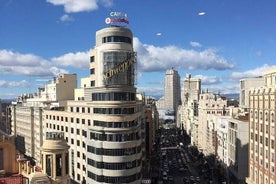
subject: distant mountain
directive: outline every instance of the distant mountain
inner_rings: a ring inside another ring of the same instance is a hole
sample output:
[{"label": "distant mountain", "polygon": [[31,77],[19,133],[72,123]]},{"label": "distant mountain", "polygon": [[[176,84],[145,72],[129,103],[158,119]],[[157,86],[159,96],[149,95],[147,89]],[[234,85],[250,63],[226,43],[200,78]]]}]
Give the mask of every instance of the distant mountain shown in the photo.
[{"label": "distant mountain", "polygon": [[227,98],[228,99],[232,99],[239,100],[239,93],[234,93],[232,94],[221,94],[221,96],[223,96]]},{"label": "distant mountain", "polygon": [[6,108],[6,107],[10,105],[13,100],[14,102],[14,99],[1,99],[2,111],[5,112]]},{"label": "distant mountain", "polygon": [[1,102],[4,103],[12,103],[10,102],[15,101],[15,99],[1,99]]}]

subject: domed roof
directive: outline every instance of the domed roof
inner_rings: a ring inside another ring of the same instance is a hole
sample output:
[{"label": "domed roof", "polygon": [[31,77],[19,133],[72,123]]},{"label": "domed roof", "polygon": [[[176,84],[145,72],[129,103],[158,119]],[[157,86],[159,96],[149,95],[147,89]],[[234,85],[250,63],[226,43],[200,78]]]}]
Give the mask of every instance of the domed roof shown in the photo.
[{"label": "domed roof", "polygon": [[43,182],[45,184],[50,184],[50,180],[47,174],[45,174],[41,172],[33,172],[35,173],[31,173],[29,176],[29,180],[30,184],[34,184],[38,182],[35,181]]}]

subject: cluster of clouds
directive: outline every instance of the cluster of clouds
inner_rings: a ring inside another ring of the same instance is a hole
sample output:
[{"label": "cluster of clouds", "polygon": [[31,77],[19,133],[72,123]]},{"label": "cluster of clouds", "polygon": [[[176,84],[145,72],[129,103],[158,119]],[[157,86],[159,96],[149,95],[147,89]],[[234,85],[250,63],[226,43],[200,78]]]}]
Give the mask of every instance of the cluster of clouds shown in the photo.
[{"label": "cluster of clouds", "polygon": [[98,4],[101,4],[105,7],[111,7],[113,3],[113,1],[111,0],[46,0],[47,2],[52,4],[56,6],[63,6],[66,13],[74,13],[86,11],[92,11],[97,10],[99,6]]},{"label": "cluster of clouds", "polygon": [[[149,45],[141,43],[138,38],[134,38],[134,48],[137,53],[138,51],[138,57],[139,61],[138,66],[141,71],[163,71],[169,68],[174,67],[186,70],[204,69],[209,70],[207,69],[223,70],[230,69],[234,68],[234,65],[230,63],[224,58],[217,54],[218,50],[213,48],[211,49],[206,49],[199,51],[192,49],[184,49],[173,45],[169,46],[161,47],[157,47],[153,45]],[[202,45],[197,42],[191,42],[191,44],[198,47]]]},{"label": "cluster of clouds", "polygon": [[21,87],[30,87],[31,85],[28,81],[24,80],[18,81],[14,81],[8,82],[4,80],[0,80],[0,87],[4,88],[8,88]]},{"label": "cluster of clouds", "polygon": [[0,73],[3,74],[13,74],[27,76],[55,76],[60,73],[69,73],[66,70],[59,68],[52,63],[47,60],[33,54],[24,54],[16,52],[9,50],[0,50]]},{"label": "cluster of clouds", "polygon": [[65,14],[60,17],[60,21],[64,22],[73,21],[75,20],[71,14],[73,13],[84,12],[94,11],[98,9],[100,4],[105,7],[110,8],[108,7],[112,7],[113,3],[113,0],[46,0],[46,2],[50,3],[55,6],[63,6]]},{"label": "cluster of clouds", "polygon": [[[213,49],[208,48],[204,49],[202,45],[198,42],[193,41],[189,42],[193,49],[186,49],[175,46],[174,45],[161,47],[142,43],[138,38],[134,38],[134,49],[137,53],[138,69],[140,78],[144,72],[163,72],[172,66],[177,69],[188,70],[210,70],[210,69],[222,72],[226,70],[232,71],[236,66],[219,54],[219,50],[212,48]],[[70,53],[48,59],[32,54],[27,53],[27,54],[17,52],[9,50],[0,50],[0,73],[7,75],[14,75],[38,77],[51,77],[56,76],[60,73],[76,73],[75,70],[82,69],[89,69],[89,51]],[[230,76],[225,77],[219,76],[208,76],[200,75],[192,76],[201,79],[203,85],[212,85],[215,91],[216,85],[226,82],[231,82],[237,85],[229,86],[229,91],[237,91],[240,79],[244,78],[261,76],[264,70],[270,66],[264,65],[258,68],[242,72],[233,71]],[[30,85],[26,80],[18,81],[8,81],[0,80],[0,87],[18,87],[20,86],[25,87]],[[162,87],[161,85],[160,89],[141,87],[140,91],[143,90],[152,94],[157,90],[161,91]],[[227,90],[224,86],[224,91],[228,91]]]}]

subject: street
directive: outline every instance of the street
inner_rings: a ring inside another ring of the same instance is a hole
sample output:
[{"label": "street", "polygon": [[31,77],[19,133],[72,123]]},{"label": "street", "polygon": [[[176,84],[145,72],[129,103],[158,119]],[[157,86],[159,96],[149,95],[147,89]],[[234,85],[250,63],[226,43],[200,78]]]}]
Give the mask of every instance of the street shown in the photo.
[{"label": "street", "polygon": [[196,148],[189,145],[190,139],[188,135],[183,131],[179,129],[175,128],[161,128],[159,131],[159,138],[158,142],[156,146],[156,151],[154,156],[152,159],[152,165],[151,169],[152,173],[152,183],[165,184],[186,184],[195,183],[199,184],[218,183],[214,177],[214,172],[212,168],[208,165],[202,154],[197,151]]}]

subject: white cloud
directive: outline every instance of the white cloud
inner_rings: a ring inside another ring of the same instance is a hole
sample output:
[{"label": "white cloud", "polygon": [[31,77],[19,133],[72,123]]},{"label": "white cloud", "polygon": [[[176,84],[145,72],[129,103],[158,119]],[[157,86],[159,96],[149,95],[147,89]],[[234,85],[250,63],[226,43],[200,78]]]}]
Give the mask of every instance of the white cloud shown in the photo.
[{"label": "white cloud", "polygon": [[31,86],[31,84],[25,80],[17,81],[10,81],[0,80],[0,87],[10,88],[15,87],[26,87]]},{"label": "white cloud", "polygon": [[161,87],[137,87],[137,92],[139,93],[143,93],[147,96],[150,96],[159,97],[163,96],[164,92],[164,89]]},{"label": "white cloud", "polygon": [[102,5],[103,3],[103,6],[108,8],[113,6],[113,0],[102,0],[100,1]]},{"label": "white cloud", "polygon": [[155,34],[158,36],[161,36],[162,34],[163,33],[159,32]]},{"label": "white cloud", "polygon": [[272,67],[266,64],[262,66],[261,67],[249,70],[242,72],[232,72],[232,73],[229,79],[232,80],[239,80],[245,78],[249,78],[254,77],[263,76],[264,70],[269,69],[267,68]]},{"label": "white cloud", "polygon": [[3,74],[13,74],[17,75],[36,76],[54,76],[58,75],[61,71],[61,73],[68,73],[68,72],[62,69],[58,68],[54,66],[48,61],[38,56],[31,54],[23,54],[16,52],[15,52],[8,50],[0,50],[0,72]]},{"label": "white cloud", "polygon": [[191,41],[190,44],[192,47],[202,47],[202,45],[198,42]]},{"label": "white cloud", "polygon": [[234,83],[236,84],[228,85],[223,85],[225,86],[219,85],[210,85],[203,87],[202,86],[202,91],[206,92],[208,89],[208,91],[213,93],[228,94],[232,94],[239,93],[239,83]]},{"label": "white cloud", "polygon": [[203,85],[218,84],[222,82],[222,79],[216,76],[206,76],[200,75],[196,75],[194,76],[193,77],[193,78],[197,78],[201,79],[202,86]]},{"label": "white cloud", "polygon": [[64,6],[64,11],[67,13],[73,13],[86,11],[90,11],[97,10],[98,8],[98,2],[102,3],[105,7],[109,7],[112,6],[112,0],[100,0],[102,1],[94,0],[45,0],[48,2],[56,6]]},{"label": "white cloud", "polygon": [[198,14],[199,16],[203,16],[207,13],[205,12],[199,12]]},{"label": "white cloud", "polygon": [[68,53],[61,56],[52,58],[51,61],[58,65],[63,66],[72,66],[76,68],[87,69],[89,68],[89,51],[85,52]]},{"label": "white cloud", "polygon": [[138,38],[134,38],[134,49],[138,55],[138,64],[139,70],[148,72],[157,71],[164,71],[167,69],[172,67],[184,69],[208,69],[223,70],[230,69],[234,68],[234,65],[230,63],[223,57],[219,55],[217,49],[206,49],[202,51],[190,50],[184,49],[179,47],[173,46],[158,47],[141,43]]},{"label": "white cloud", "polygon": [[60,19],[62,22],[67,22],[74,21],[74,18],[73,17],[68,15],[69,14],[65,14],[61,16]]}]

